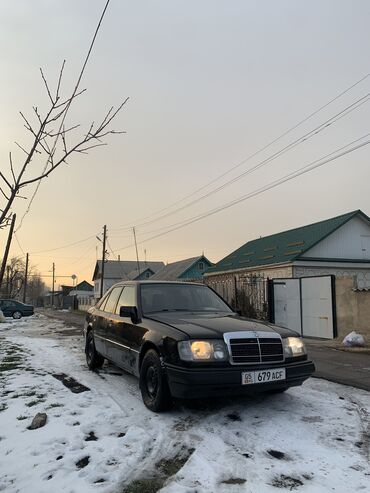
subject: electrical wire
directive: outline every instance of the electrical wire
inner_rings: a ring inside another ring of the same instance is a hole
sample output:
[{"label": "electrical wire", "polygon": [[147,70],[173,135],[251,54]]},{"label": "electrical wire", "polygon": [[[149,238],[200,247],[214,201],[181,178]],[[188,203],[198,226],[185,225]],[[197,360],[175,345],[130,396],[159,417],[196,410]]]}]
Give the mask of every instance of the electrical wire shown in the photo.
[{"label": "electrical wire", "polygon": [[[283,132],[271,141],[236,164],[210,181],[203,185],[184,197],[161,209],[133,222],[135,224],[155,216],[175,206],[192,197],[198,193],[216,182],[225,176],[249,161],[253,158],[296,129],[305,123],[324,109],[339,99],[358,85],[370,77],[370,72],[342,91],[336,96],[301,120],[297,123]],[[116,229],[111,229],[111,231],[121,231],[125,229],[130,229],[129,225],[127,228],[124,227]]]},{"label": "electrical wire", "polygon": [[[152,221],[137,225],[140,227],[157,221],[182,210],[196,203],[221,190],[255,170],[267,164],[289,150],[312,137],[356,109],[369,100],[369,93],[359,99],[314,129],[300,137],[251,168],[231,180],[221,185],[217,188],[198,198],[190,203],[179,208]],[[200,191],[206,188],[231,172],[260,153],[297,128],[368,78],[370,74],[366,75],[340,93],[296,124],[285,131],[273,140],[217,177],[178,201],[146,217],[147,218],[152,217],[162,211],[167,210],[179,203],[193,196]],[[30,252],[34,255],[41,253],[59,250],[82,243],[96,236],[91,236],[82,240],[56,248],[34,252]],[[167,226],[144,232],[138,231],[139,236],[151,234],[158,231],[166,230],[168,226]],[[110,231],[116,231],[131,230],[133,227],[111,229]],[[116,236],[122,238],[131,237],[131,235]],[[113,256],[114,254],[113,248],[109,247]],[[139,242],[140,244],[144,241],[149,241],[149,238]],[[110,236],[115,237],[115,235]]]},{"label": "electrical wire", "polygon": [[[66,106],[62,119],[51,150],[49,154],[53,154],[56,148],[67,114],[78,89],[95,43],[96,38],[100,29],[105,14],[111,0],[107,0],[105,6],[103,10],[96,28],[91,42],[80,73],[70,99]],[[34,200],[39,189],[41,182],[41,178],[37,183],[36,187],[31,197],[26,210],[21,218],[21,220],[17,228],[16,227],[16,232],[22,227],[24,219],[29,212],[32,204]],[[42,174],[44,174],[47,168],[49,163],[49,159],[47,159]]]},{"label": "electrical wire", "polygon": [[145,222],[137,225],[138,228],[156,222],[179,212],[197,203],[222,190],[233,184],[246,176],[267,165],[287,152],[291,150],[315,136],[357,109],[370,100],[370,93],[367,94],[348,106],[326,121],[289,144],[254,166],[214,189],[183,206],[167,213],[151,221]]},{"label": "electrical wire", "polygon": [[93,235],[84,239],[71,243],[58,247],[50,249],[42,250],[40,251],[30,252],[30,255],[36,255],[41,253],[45,253],[53,251],[55,251],[71,247],[85,242],[96,237]]},{"label": "electrical wire", "polygon": [[[362,140],[370,135],[370,133],[368,133],[363,136],[328,154],[286,175],[279,179],[275,180],[267,185],[216,208],[204,213],[189,219],[173,225],[166,231],[141,241],[137,244],[142,244],[170,233],[222,211],[223,211],[246,200],[261,194],[282,184],[298,177],[348,154],[370,144],[370,139],[349,149],[343,150],[351,145]],[[116,252],[133,247],[135,244],[131,244],[114,251]]]},{"label": "electrical wire", "polygon": [[14,236],[19,247],[24,257],[26,255],[21,245],[17,236],[16,232],[14,232]]}]

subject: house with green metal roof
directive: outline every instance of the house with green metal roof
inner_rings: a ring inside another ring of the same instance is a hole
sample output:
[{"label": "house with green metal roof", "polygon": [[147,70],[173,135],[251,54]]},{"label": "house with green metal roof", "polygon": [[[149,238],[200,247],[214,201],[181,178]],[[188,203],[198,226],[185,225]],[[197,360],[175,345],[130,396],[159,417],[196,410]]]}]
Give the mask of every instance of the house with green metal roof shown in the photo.
[{"label": "house with green metal roof", "polygon": [[[314,223],[249,241],[208,269],[204,276],[205,282],[215,289],[230,302],[236,306],[236,299],[250,295],[245,295],[246,285],[252,293],[253,284],[260,284],[266,293],[265,285],[269,285],[268,296],[263,292],[258,294],[264,305],[269,303],[270,313],[270,320],[298,331],[303,335],[332,338],[347,333],[351,330],[357,330],[367,335],[370,343],[370,218],[359,209],[345,214]],[[252,300],[247,300],[248,307]]]},{"label": "house with green metal roof", "polygon": [[171,281],[202,281],[203,274],[207,269],[213,265],[209,259],[203,255],[186,259],[170,263],[166,265],[152,276],[150,280]]},{"label": "house with green metal roof", "polygon": [[[304,226],[249,241],[207,270],[204,277],[213,277],[219,275],[256,272],[264,273],[270,277],[296,277],[309,274],[317,275],[322,273],[322,269],[331,273],[348,269],[352,272],[359,273],[364,269],[370,273],[370,218],[359,209],[342,215]],[[359,287],[370,288],[370,277],[359,276]]]}]

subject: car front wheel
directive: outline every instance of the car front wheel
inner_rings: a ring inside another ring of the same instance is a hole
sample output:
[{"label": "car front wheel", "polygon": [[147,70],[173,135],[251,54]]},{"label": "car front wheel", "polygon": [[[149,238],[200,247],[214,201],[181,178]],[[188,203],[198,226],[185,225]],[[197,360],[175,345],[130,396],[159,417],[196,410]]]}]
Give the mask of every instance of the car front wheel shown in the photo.
[{"label": "car front wheel", "polygon": [[152,411],[157,412],[168,410],[172,405],[172,399],[168,385],[167,378],[162,367],[160,357],[154,349],[150,349],[145,355],[141,366],[140,375],[140,389],[145,406]]},{"label": "car front wheel", "polygon": [[87,334],[85,352],[86,356],[86,360],[88,367],[90,370],[94,370],[102,367],[102,366],[104,362],[104,357],[99,354],[96,350],[92,331],[91,331]]},{"label": "car front wheel", "polygon": [[12,317],[13,315],[13,319],[17,319],[17,320],[22,318],[22,312],[18,311],[14,311]]}]

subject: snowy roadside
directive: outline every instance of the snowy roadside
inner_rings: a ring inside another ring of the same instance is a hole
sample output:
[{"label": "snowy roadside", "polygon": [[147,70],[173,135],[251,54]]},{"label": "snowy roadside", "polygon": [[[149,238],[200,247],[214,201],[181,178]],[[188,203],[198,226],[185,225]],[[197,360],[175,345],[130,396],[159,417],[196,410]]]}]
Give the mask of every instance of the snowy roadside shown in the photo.
[{"label": "snowy roadside", "polygon": [[[146,492],[179,493],[227,492],[234,493],[259,493],[297,490],[304,493],[366,491],[370,482],[369,450],[370,442],[370,393],[311,378],[303,387],[291,389],[283,395],[260,396],[256,398],[228,399],[221,403],[206,403],[200,406],[179,406],[169,413],[158,415],[147,410],[142,403],[136,379],[107,364],[99,374],[87,372],[82,349],[82,339],[74,328],[69,328],[61,322],[38,315],[31,318],[0,324],[0,491],[25,493],[62,492],[142,493]],[[66,374],[91,390],[73,394],[55,375]],[[36,412],[47,412],[48,419],[45,427],[35,430],[27,430]]]}]

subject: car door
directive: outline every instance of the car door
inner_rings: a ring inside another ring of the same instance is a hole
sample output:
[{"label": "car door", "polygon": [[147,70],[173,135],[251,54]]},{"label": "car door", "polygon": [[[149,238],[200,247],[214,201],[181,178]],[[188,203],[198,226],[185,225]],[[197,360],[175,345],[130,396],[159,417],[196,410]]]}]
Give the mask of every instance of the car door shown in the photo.
[{"label": "car door", "polygon": [[116,320],[114,324],[116,342],[125,350],[121,352],[121,358],[125,358],[119,363],[123,364],[126,369],[132,373],[136,373],[137,363],[142,342],[143,336],[146,331],[140,324],[133,323],[131,317],[122,317],[119,315],[121,307],[138,307],[136,287],[135,285],[125,285],[117,304],[116,311]]},{"label": "car door", "polygon": [[108,299],[110,295],[109,291],[97,304],[93,311],[91,315],[91,320],[94,332],[94,340],[96,349],[99,353],[105,357],[107,357],[106,340],[107,335],[106,332],[106,322],[104,309]]},{"label": "car door", "polygon": [[119,354],[119,347],[116,342],[115,338],[114,329],[114,324],[116,316],[115,313],[118,300],[122,291],[122,286],[117,286],[112,289],[103,309],[103,314],[101,322],[102,332],[104,339],[105,337],[106,352],[106,356],[110,361],[116,362]]}]

